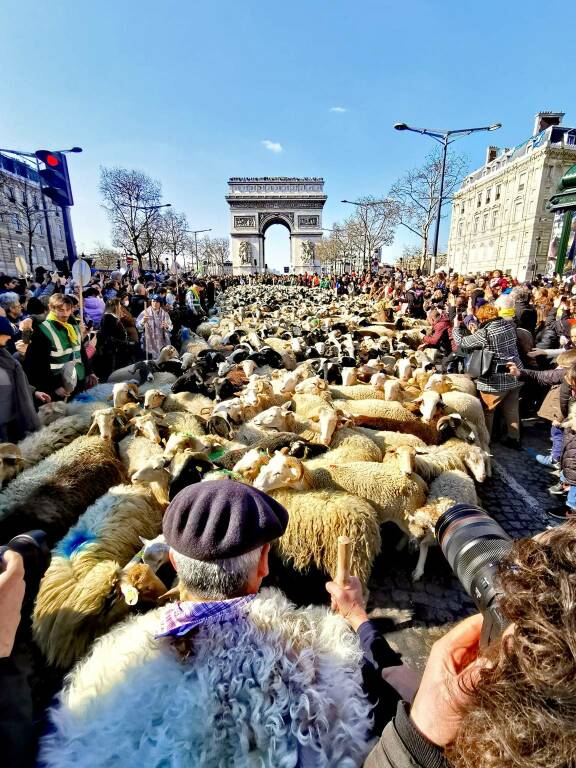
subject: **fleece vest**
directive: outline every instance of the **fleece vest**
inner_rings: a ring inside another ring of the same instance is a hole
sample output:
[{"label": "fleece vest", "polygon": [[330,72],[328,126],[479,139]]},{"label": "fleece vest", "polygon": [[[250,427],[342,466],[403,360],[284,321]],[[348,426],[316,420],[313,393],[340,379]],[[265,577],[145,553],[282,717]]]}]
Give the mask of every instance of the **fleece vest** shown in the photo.
[{"label": "fleece vest", "polygon": [[59,323],[50,320],[46,320],[38,326],[50,342],[51,349],[50,354],[50,367],[51,373],[55,375],[60,373],[65,364],[74,360],[78,379],[82,381],[85,377],[85,370],[81,356],[80,329],[75,325],[78,338],[77,344],[73,345],[68,336],[66,329]]}]

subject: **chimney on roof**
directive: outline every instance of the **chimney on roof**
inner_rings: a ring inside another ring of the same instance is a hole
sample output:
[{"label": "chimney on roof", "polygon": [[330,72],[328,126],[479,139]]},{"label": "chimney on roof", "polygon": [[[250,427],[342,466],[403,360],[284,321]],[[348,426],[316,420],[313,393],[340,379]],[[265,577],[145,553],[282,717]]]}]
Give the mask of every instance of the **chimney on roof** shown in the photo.
[{"label": "chimney on roof", "polygon": [[551,112],[545,111],[543,112],[538,112],[535,117],[535,121],[533,135],[536,135],[542,131],[552,126],[557,126],[561,124],[565,113],[559,112]]},{"label": "chimney on roof", "polygon": [[491,162],[497,157],[498,153],[498,147],[494,146],[489,146],[487,147],[485,164],[487,165]]}]

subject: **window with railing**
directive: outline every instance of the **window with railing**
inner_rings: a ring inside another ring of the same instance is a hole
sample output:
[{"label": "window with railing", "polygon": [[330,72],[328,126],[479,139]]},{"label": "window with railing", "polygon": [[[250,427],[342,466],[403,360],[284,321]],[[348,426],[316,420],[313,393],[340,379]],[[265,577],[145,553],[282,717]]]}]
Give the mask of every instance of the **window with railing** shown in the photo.
[{"label": "window with railing", "polygon": [[485,197],[485,203],[486,205],[490,204],[492,188],[490,187],[486,190]]},{"label": "window with railing", "polygon": [[487,213],[486,212],[483,216],[482,221],[482,232],[485,232],[487,228],[488,222],[488,218],[489,214]]},{"label": "window with railing", "polygon": [[21,231],[21,225],[19,216],[17,214],[13,214],[11,218],[12,220],[12,225],[16,232],[17,231]]},{"label": "window with railing", "polygon": [[497,184],[495,190],[495,201],[497,201],[500,199],[501,193],[501,184]]},{"label": "window with railing", "polygon": [[482,201],[482,194],[480,191],[477,195],[477,208],[481,207]]}]

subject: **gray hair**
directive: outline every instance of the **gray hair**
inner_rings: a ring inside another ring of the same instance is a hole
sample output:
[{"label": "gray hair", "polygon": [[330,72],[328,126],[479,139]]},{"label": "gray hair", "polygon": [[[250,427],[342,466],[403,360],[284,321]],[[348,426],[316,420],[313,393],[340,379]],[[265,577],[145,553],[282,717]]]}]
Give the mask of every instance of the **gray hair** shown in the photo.
[{"label": "gray hair", "polygon": [[241,596],[252,571],[257,567],[262,551],[262,547],[236,557],[208,562],[196,560],[181,554],[175,550],[171,550],[175,567],[181,583],[186,590],[201,598],[212,599],[226,599]]},{"label": "gray hair", "polygon": [[0,307],[6,310],[9,307],[13,305],[18,304],[21,302],[20,296],[16,292],[12,292],[8,291],[0,294]]}]

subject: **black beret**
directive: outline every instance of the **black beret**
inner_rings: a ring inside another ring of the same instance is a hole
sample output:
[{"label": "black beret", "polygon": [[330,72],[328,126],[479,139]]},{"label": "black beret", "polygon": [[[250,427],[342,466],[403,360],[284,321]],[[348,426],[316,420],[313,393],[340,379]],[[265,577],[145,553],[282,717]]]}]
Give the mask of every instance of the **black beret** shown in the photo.
[{"label": "black beret", "polygon": [[179,553],[194,559],[207,562],[240,556],[276,539],[284,533],[288,522],[288,513],[285,508],[262,491],[230,479],[194,483],[180,491],[168,505],[163,520],[163,532],[167,544]]}]

